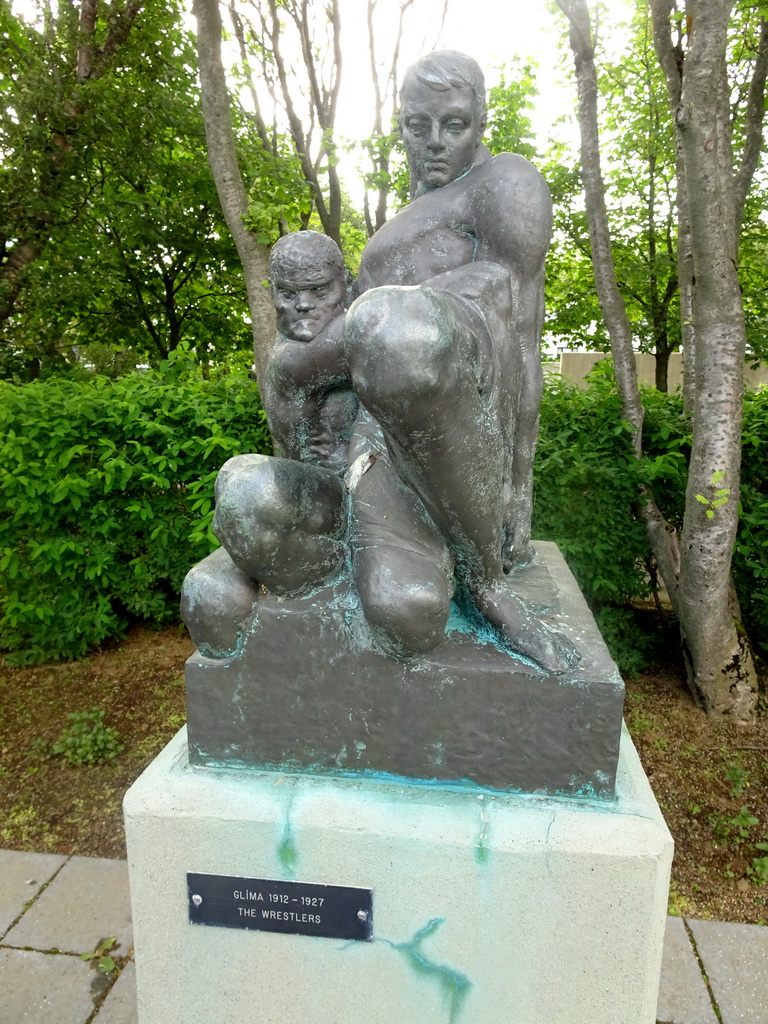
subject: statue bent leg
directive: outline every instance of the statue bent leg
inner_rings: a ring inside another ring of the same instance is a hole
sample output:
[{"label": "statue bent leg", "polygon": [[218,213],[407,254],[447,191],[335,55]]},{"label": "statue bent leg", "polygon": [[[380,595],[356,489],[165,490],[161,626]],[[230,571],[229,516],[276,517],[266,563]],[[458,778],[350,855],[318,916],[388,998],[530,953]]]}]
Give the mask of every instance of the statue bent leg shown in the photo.
[{"label": "statue bent leg", "polygon": [[346,557],[346,507],[344,487],[337,475],[320,467],[263,455],[251,454],[231,458],[222,468],[216,480],[216,509],[212,527],[223,546],[192,569],[185,579],[182,591],[182,615],[199,650],[219,658],[235,652],[243,624],[259,595],[261,584],[278,594],[299,593],[321,585],[342,570]]},{"label": "statue bent leg", "polygon": [[213,530],[237,566],[247,577],[257,580],[276,594],[298,593],[317,587],[341,569],[345,556],[346,514],[343,483],[332,471],[292,460],[250,453],[230,459],[222,468],[216,480],[216,510],[213,521]]},{"label": "statue bent leg", "polygon": [[519,397],[521,356],[512,339],[491,354],[498,362],[492,388],[484,392],[477,382],[488,374],[478,373],[477,358],[484,350],[477,337],[477,320],[463,299],[423,286],[415,288],[387,287],[373,289],[356,300],[347,316],[346,347],[354,388],[362,404],[381,425],[394,466],[401,481],[418,495],[455,556],[457,576],[467,587],[480,611],[494,624],[511,647],[551,671],[565,671],[574,655],[568,641],[546,628],[514,592],[504,568],[503,549],[506,538],[508,483],[511,471],[505,417],[514,414]]},{"label": "statue bent leg", "polygon": [[417,495],[403,483],[392,465],[380,431],[368,415],[361,414],[351,446],[351,466],[347,476],[351,502],[350,541],[353,574],[364,615],[375,638],[383,649],[397,657],[425,654],[436,647],[444,637],[454,587],[453,563],[444,540]]}]

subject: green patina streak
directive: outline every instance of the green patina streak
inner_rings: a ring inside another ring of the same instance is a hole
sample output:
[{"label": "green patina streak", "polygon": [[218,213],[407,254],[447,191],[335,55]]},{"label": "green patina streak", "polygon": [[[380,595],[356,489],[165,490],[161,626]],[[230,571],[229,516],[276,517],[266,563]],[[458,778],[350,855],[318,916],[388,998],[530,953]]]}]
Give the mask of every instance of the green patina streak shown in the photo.
[{"label": "green patina streak", "polygon": [[474,851],[476,862],[481,866],[485,864],[489,860],[490,854],[490,850],[488,845],[490,833],[489,809],[486,803],[481,806],[481,819],[479,835]]},{"label": "green patina streak", "polygon": [[299,854],[294,839],[294,832],[291,820],[292,807],[295,796],[295,785],[292,785],[289,798],[287,802],[285,823],[280,843],[277,850],[278,859],[284,871],[288,878],[294,878],[296,873],[296,866],[298,862]]},{"label": "green patina streak", "polygon": [[422,951],[421,946],[445,921],[441,918],[433,918],[428,924],[418,931],[410,942],[398,943],[382,940],[392,948],[404,953],[412,969],[421,976],[437,981],[449,1006],[448,1024],[456,1024],[463,1004],[472,984],[467,977],[445,966],[436,964],[429,960]]},{"label": "green patina streak", "polygon": [[289,824],[287,824],[278,851],[278,857],[287,875],[294,878],[296,866],[298,859],[298,852],[294,843],[291,829]]}]

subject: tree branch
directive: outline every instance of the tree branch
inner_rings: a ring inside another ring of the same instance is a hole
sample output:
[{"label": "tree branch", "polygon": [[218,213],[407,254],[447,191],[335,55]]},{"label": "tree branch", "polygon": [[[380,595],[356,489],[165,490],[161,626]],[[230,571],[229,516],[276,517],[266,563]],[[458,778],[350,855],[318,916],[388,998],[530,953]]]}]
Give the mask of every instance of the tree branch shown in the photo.
[{"label": "tree branch", "polygon": [[226,222],[233,237],[243,269],[252,323],[257,376],[263,372],[274,335],[274,314],[269,296],[262,284],[267,275],[267,251],[245,227],[244,220],[248,210],[248,198],[238,163],[229,100],[221,55],[222,24],[217,0],[194,0],[193,9],[197,22],[197,39],[202,101],[209,162]]},{"label": "tree branch", "polygon": [[102,48],[99,53],[99,67],[95,69],[94,78],[102,74],[109,59],[126,40],[137,15],[144,5],[142,0],[126,0],[124,8],[118,12],[113,21],[112,26]]},{"label": "tree branch", "polygon": [[762,17],[760,23],[760,31],[758,49],[752,76],[749,85],[747,104],[745,116],[745,140],[741,163],[735,178],[734,187],[736,228],[737,238],[742,225],[747,196],[758,164],[763,140],[763,125],[765,117],[765,99],[766,77],[768,73],[768,19]]},{"label": "tree branch", "polygon": [[239,14],[235,9],[234,4],[230,2],[228,8],[235,36],[238,43],[242,63],[244,71],[247,75],[247,83],[254,109],[254,114],[257,131],[265,151],[274,153],[262,114],[258,96],[248,58],[244,35],[243,23]]},{"label": "tree branch", "polygon": [[79,24],[78,29],[79,37],[76,64],[76,79],[81,82],[89,78],[91,74],[94,52],[94,46],[93,41],[95,28],[97,5],[97,0],[82,0],[80,8]]}]

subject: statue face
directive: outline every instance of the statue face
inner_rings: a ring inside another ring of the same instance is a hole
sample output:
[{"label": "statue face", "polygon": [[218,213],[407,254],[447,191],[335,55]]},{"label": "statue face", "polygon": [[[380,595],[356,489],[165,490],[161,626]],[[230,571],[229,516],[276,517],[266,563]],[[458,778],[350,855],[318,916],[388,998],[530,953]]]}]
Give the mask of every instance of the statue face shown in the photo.
[{"label": "statue face", "polygon": [[458,87],[439,92],[414,77],[404,90],[400,122],[402,135],[412,179],[419,185],[428,189],[440,188],[457,179],[471,168],[485,127],[484,118],[481,122],[474,95],[470,87]]},{"label": "statue face", "polygon": [[345,286],[336,271],[326,266],[307,270],[278,271],[270,285],[277,316],[278,330],[286,337],[294,341],[311,342],[331,321],[344,312]]}]

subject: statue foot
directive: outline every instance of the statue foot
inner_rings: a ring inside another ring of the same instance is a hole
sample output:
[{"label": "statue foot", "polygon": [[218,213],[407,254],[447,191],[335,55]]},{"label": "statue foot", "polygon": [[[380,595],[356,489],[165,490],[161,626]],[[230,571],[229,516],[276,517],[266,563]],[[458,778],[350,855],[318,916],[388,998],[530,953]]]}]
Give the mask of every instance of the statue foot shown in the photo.
[{"label": "statue foot", "polygon": [[508,574],[519,568],[526,566],[534,559],[536,552],[532,544],[528,543],[520,547],[505,547],[502,552],[502,563],[504,572]]},{"label": "statue foot", "polygon": [[579,663],[581,656],[571,641],[564,635],[546,626],[521,599],[502,583],[473,594],[478,608],[499,631],[504,639],[514,651],[529,658],[546,671],[555,674],[562,674]]},{"label": "statue foot", "polygon": [[219,548],[192,568],[184,580],[181,596],[181,615],[197,648],[202,655],[216,659],[228,657],[236,652],[242,636],[243,627],[259,597],[259,584],[247,577],[237,568],[225,548]]},{"label": "statue foot", "polygon": [[505,573],[509,573],[530,563],[535,556],[535,550],[530,541],[530,529],[522,530],[512,526],[506,526],[506,539],[502,548],[502,564]]}]

